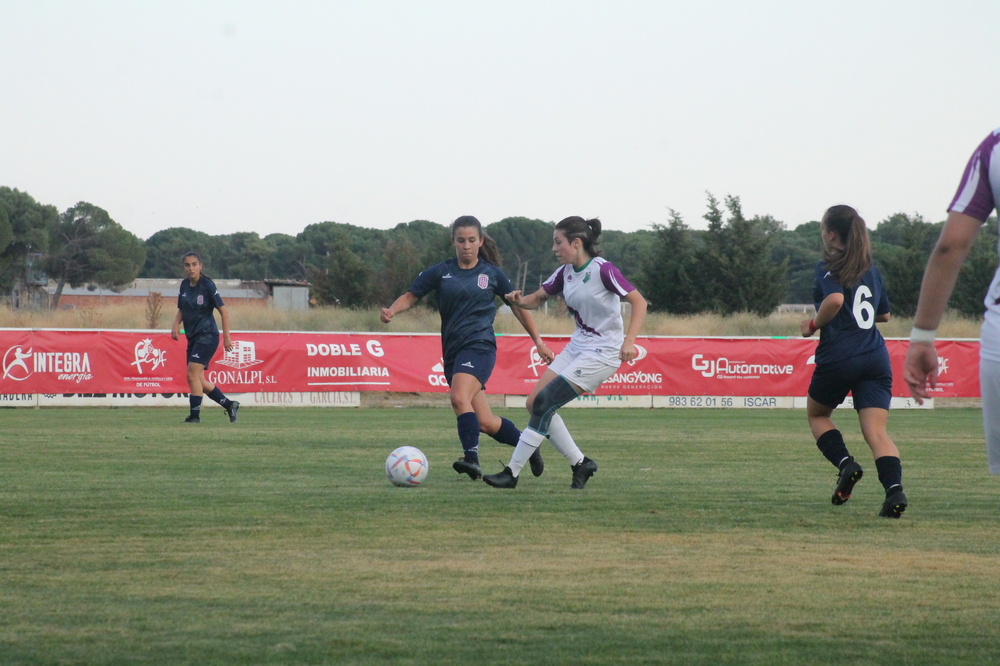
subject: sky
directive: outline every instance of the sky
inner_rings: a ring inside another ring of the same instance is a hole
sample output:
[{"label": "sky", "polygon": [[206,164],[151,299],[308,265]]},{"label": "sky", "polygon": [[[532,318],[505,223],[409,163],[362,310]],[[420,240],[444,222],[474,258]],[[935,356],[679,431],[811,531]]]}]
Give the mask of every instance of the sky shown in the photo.
[{"label": "sky", "polygon": [[0,31],[0,186],[16,188],[62,211],[82,200],[97,205],[141,239],[168,227],[188,227],[219,235],[241,231],[296,234],[309,224],[332,221],[383,229],[420,218],[444,224],[469,213],[487,224],[513,215],[555,221],[570,215],[600,216],[606,229],[632,231],[667,222],[672,208],[693,228],[705,228],[706,194],[739,196],[746,215],[771,215],[791,228],[818,218],[832,204],[847,203],[858,209],[871,227],[897,211],[942,221],[966,162],[979,142],[1000,124],[1000,90],[995,35],[1000,24],[1000,3],[995,0],[910,1],[538,0],[285,0],[281,2],[198,0],[4,0]]}]

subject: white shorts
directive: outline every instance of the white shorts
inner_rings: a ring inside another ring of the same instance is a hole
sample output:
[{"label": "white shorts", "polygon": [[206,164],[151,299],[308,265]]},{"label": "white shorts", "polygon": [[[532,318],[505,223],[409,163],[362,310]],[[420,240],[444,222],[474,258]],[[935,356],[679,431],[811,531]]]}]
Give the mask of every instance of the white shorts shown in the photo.
[{"label": "white shorts", "polygon": [[568,351],[564,349],[549,366],[549,369],[561,376],[571,383],[581,388],[588,393],[593,393],[599,386],[616,372],[621,363],[609,365],[604,358],[585,353]]}]

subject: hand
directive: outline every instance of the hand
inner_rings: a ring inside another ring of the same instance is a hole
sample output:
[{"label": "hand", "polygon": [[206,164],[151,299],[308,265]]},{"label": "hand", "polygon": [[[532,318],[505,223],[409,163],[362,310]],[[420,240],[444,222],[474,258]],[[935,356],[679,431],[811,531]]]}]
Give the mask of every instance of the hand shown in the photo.
[{"label": "hand", "polygon": [[620,360],[624,362],[630,362],[636,357],[637,353],[634,344],[626,340],[621,349],[619,355]]},{"label": "hand", "polygon": [[543,342],[539,341],[536,345],[538,353],[542,361],[547,365],[551,364],[556,356]]},{"label": "hand", "polygon": [[387,308],[382,308],[381,310],[380,317],[381,321],[386,324],[390,323],[394,315],[394,313],[391,309]]},{"label": "hand", "polygon": [[230,352],[233,350],[233,344],[231,339],[229,335],[224,335],[224,340],[223,344],[225,351]]},{"label": "hand", "polygon": [[811,337],[814,333],[810,326],[813,320],[802,320],[800,323],[800,332],[803,337]]},{"label": "hand", "polygon": [[521,303],[522,299],[522,293],[519,289],[505,295],[503,298],[513,304],[517,305]]},{"label": "hand", "polygon": [[912,395],[918,404],[923,404],[923,400],[931,397],[928,387],[936,389],[938,376],[938,356],[934,344],[921,342],[917,343],[911,342],[908,347],[907,354],[904,364],[904,379],[908,386]]},{"label": "hand", "polygon": [[173,326],[170,333],[172,339],[174,340],[178,340],[179,336],[179,329],[177,326]]}]

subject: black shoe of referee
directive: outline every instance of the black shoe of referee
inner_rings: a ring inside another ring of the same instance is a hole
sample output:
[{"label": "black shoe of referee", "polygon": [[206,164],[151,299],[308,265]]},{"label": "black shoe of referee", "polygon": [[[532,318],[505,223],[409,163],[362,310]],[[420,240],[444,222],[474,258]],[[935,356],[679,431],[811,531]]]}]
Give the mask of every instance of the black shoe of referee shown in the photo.
[{"label": "black shoe of referee", "polygon": [[837,484],[831,500],[834,505],[841,505],[845,503],[850,499],[853,488],[863,475],[863,468],[851,457],[841,466]]}]

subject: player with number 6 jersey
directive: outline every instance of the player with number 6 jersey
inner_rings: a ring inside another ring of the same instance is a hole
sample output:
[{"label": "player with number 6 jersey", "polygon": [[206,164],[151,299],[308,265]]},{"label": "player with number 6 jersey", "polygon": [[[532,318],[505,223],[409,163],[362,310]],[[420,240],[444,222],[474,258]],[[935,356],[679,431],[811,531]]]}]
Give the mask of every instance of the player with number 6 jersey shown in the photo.
[{"label": "player with number 6 jersey", "polygon": [[841,433],[831,419],[833,412],[851,392],[864,438],[872,451],[880,480],[887,494],[879,516],[898,519],[908,504],[901,485],[901,466],[898,449],[887,433],[888,412],[891,400],[892,372],[886,343],[874,324],[890,320],[890,306],[881,274],[872,261],[866,223],[851,206],[837,205],[827,210],[820,224],[824,248],[823,259],[817,264],[813,291],[817,312],[813,319],[801,322],[800,331],[806,338],[820,331],[820,340],[815,353],[815,367],[808,391],[807,414],[812,433],[822,454],[838,468],[838,480],[832,498],[833,505],[843,505],[850,497],[854,486],[863,477],[863,469],[850,454]]}]

